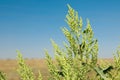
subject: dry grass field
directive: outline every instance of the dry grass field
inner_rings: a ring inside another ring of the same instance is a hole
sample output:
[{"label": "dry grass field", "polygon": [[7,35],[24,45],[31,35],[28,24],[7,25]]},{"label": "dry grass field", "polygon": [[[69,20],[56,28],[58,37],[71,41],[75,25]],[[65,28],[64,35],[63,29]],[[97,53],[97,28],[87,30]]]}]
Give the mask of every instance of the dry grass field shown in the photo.
[{"label": "dry grass field", "polygon": [[[16,60],[8,59],[4,60],[0,60],[0,71],[1,71],[5,72],[7,76],[7,80],[20,80],[20,78],[17,72],[18,65]],[[35,74],[35,76],[38,76],[38,71],[40,70],[44,80],[47,80],[47,78],[49,75],[48,71],[47,66],[44,59],[25,59],[25,60],[28,66],[29,65],[30,66]],[[102,61],[110,63],[114,62],[113,61],[112,59],[102,59]],[[101,62],[101,60],[98,60],[98,64],[102,63]]]}]

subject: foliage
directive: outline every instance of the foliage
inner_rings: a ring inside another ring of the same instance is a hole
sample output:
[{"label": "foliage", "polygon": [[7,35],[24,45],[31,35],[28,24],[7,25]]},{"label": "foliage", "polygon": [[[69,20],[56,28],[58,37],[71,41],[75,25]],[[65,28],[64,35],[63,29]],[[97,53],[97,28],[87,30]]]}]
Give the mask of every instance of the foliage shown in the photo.
[{"label": "foliage", "polygon": [[[32,69],[27,65],[26,65],[24,60],[20,52],[18,51],[17,50],[18,56],[17,58],[18,60],[19,69],[17,70],[20,76],[21,80],[35,80],[35,79]],[[42,80],[41,74],[39,72],[39,75],[38,80]]]},{"label": "foliage", "polygon": [[[89,21],[87,18],[87,25],[85,29],[84,29],[82,20],[81,16],[79,19],[78,13],[72,8],[68,5],[68,13],[66,16],[66,21],[69,27],[69,29],[65,28],[66,27],[62,28],[62,32],[63,32],[67,40],[67,42],[64,42],[64,49],[60,48],[52,39],[51,42],[52,42],[55,54],[55,58],[56,64],[53,64],[53,60],[52,59],[49,55],[47,51],[46,52],[46,57],[47,63],[49,70],[49,71],[51,75],[50,80],[89,80],[96,80],[94,79],[101,80],[114,80],[112,74],[110,73],[112,69],[113,70],[115,71],[113,65],[109,65],[103,68],[102,69],[101,65],[97,65],[97,61],[98,57],[97,58],[98,52],[98,42],[95,38],[94,40],[94,34]],[[89,75],[91,71],[94,71],[95,73],[95,75],[90,77]],[[118,62],[120,59],[116,59],[115,63],[119,68],[119,62]],[[118,79],[120,79],[119,77]]]},{"label": "foliage", "polygon": [[120,78],[120,46],[117,50],[116,54],[117,53],[118,54],[114,55],[114,57],[115,69],[113,77],[114,80],[119,80]]},{"label": "foliage", "polygon": [[[51,74],[53,80],[87,80],[88,78],[87,74],[91,69],[92,67],[93,69],[96,68],[92,66],[96,66],[97,61],[98,49],[98,42],[95,38],[94,40],[94,36],[89,20],[87,20],[87,25],[85,29],[83,29],[83,24],[81,16],[79,19],[78,13],[72,8],[68,5],[68,14],[66,16],[66,21],[69,26],[69,29],[65,28],[66,27],[62,28],[62,30],[68,42],[64,42],[65,49],[61,49],[52,39],[51,41],[53,45],[55,53],[55,58],[57,63],[58,64],[54,65],[51,58],[48,53],[47,51],[46,53],[46,57],[49,70]],[[60,76],[60,71],[63,74],[61,75]]]},{"label": "foliage", "polygon": [[39,73],[38,80],[43,80],[42,76],[39,70]]},{"label": "foliage", "polygon": [[4,73],[0,71],[0,80],[6,80],[6,77],[5,73]]}]

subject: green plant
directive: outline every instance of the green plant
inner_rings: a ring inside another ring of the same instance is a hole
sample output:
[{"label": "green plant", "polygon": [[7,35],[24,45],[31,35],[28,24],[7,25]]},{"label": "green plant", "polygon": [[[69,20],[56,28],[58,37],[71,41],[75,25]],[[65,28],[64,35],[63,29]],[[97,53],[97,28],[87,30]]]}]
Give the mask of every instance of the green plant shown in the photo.
[{"label": "green plant", "polygon": [[5,73],[4,73],[0,71],[0,80],[6,80],[6,77]]},{"label": "green plant", "polygon": [[[26,65],[21,53],[19,52],[21,51],[17,51],[18,55],[17,57],[18,61],[18,63],[19,67],[17,71],[18,71],[19,74],[21,79],[24,80],[35,80],[35,79],[32,69],[27,65]],[[39,75],[38,80],[42,80],[42,78],[40,73],[39,71]]]},{"label": "green plant", "polygon": [[[66,27],[62,28],[62,32],[63,32],[68,42],[64,42],[64,49],[61,49],[52,39],[51,41],[53,45],[55,53],[55,58],[56,64],[53,64],[53,60],[52,59],[49,55],[47,51],[46,52],[46,58],[49,70],[51,75],[50,79],[57,80],[88,80],[88,78],[91,80],[97,79],[100,80],[113,80],[120,79],[120,78],[114,78],[112,75],[111,71],[117,72],[116,74],[115,77],[120,76],[118,73],[119,73],[120,67],[120,51],[118,50],[117,52],[118,58],[115,57],[114,59],[115,61],[115,68],[114,67],[113,65],[103,65],[107,67],[102,68],[100,64],[98,67],[97,62],[98,56],[97,58],[98,52],[98,42],[95,38],[94,40],[94,35],[89,21],[87,18],[87,25],[85,29],[83,29],[83,25],[81,16],[79,19],[78,13],[72,8],[68,5],[68,13],[66,16],[66,21],[69,27],[69,29],[65,28]],[[97,75],[91,78],[88,76],[90,71],[94,71],[96,74]],[[117,67],[117,71],[114,69]]]},{"label": "green plant", "polygon": [[[66,16],[66,21],[69,26],[69,29],[65,28],[66,27],[62,28],[62,32],[63,32],[68,42],[64,42],[65,49],[61,49],[53,40],[51,40],[54,48],[55,54],[56,65],[54,64],[53,64],[52,60],[47,51],[46,52],[46,58],[49,70],[51,74],[52,78],[52,79],[57,80],[87,80],[88,78],[87,74],[91,69],[91,68],[95,69],[91,66],[96,66],[97,61],[98,49],[98,41],[93,37],[94,35],[89,21],[87,18],[87,25],[85,29],[83,29],[83,25],[81,16],[79,19],[78,13],[72,8],[68,5],[68,14]],[[62,74],[62,76],[58,74],[61,72]],[[86,64],[88,65],[83,65]],[[89,64],[90,66],[88,66]]]},{"label": "green plant", "polygon": [[114,80],[119,80],[120,78],[120,47],[118,47],[116,54],[115,56],[114,54],[114,63],[115,69],[113,77]]}]

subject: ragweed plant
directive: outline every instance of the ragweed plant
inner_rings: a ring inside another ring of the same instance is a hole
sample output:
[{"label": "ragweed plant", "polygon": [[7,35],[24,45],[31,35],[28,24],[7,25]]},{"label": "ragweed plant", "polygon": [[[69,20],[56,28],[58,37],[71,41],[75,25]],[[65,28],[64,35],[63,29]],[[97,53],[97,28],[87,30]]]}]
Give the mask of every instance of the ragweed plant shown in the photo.
[{"label": "ragweed plant", "polygon": [[115,80],[119,80],[120,78],[120,47],[118,47],[116,54],[115,56],[114,54],[114,60],[115,66],[114,64],[115,68],[113,78]]},{"label": "ragweed plant", "polygon": [[[22,54],[18,51],[17,50],[18,56],[17,55],[18,63],[19,66],[18,70],[17,70],[20,76],[21,80],[35,80],[35,77],[32,70],[29,66],[25,64],[25,60],[23,59]],[[41,73],[39,72],[38,80],[42,80]]]},{"label": "ragweed plant", "polygon": [[24,80],[34,80],[34,78],[35,80],[34,75],[30,67],[26,65],[24,60],[20,52],[18,51],[17,50],[18,56],[17,58],[18,60],[19,69],[17,70],[19,74],[21,79]]},{"label": "ragweed plant", "polygon": [[5,73],[4,73],[0,71],[0,80],[6,80],[6,77]]},{"label": "ragweed plant", "polygon": [[[68,42],[64,42],[65,49],[61,49],[52,39],[51,41],[53,45],[55,54],[55,59],[57,64],[55,66],[53,63],[51,58],[48,53],[47,51],[46,53],[46,58],[49,70],[51,74],[53,80],[86,80],[88,79],[87,74],[90,70],[91,66],[97,66],[96,65],[97,61],[98,49],[98,42],[95,38],[94,40],[94,34],[89,21],[87,18],[87,25],[85,29],[84,29],[83,25],[82,18],[78,16],[78,12],[76,11],[68,5],[68,14],[66,16],[66,21],[69,27],[69,29],[65,28],[67,27],[62,28],[62,32],[63,32]],[[90,66],[88,66],[89,64]]]},{"label": "ragweed plant", "polygon": [[40,70],[39,73],[37,80],[43,80]]}]

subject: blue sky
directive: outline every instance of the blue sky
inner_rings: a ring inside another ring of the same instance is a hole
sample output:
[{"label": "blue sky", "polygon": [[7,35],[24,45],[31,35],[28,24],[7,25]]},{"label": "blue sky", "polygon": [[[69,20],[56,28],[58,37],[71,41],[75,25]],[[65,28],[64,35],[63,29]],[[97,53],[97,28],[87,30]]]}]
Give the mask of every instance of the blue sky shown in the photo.
[{"label": "blue sky", "polygon": [[116,49],[120,44],[120,0],[0,0],[0,58],[16,58],[17,55],[16,50],[20,50],[25,58],[44,58],[44,49],[47,48],[51,55],[53,55],[51,41],[50,43],[50,38],[54,39],[59,45],[62,45],[62,43],[65,39],[64,35],[63,34],[60,29],[60,28],[66,26],[67,28],[67,25],[65,21],[65,17],[67,13],[67,4],[70,4],[74,9],[78,11],[79,15],[83,18],[83,23],[85,26],[86,22],[86,18],[89,18],[90,21],[94,32],[95,34],[95,38],[97,38],[99,42],[99,57],[104,58],[109,57],[107,58],[112,57],[113,53],[115,53]]}]

